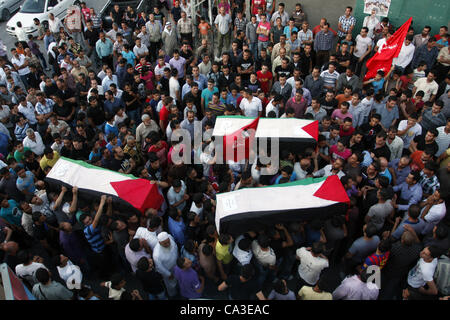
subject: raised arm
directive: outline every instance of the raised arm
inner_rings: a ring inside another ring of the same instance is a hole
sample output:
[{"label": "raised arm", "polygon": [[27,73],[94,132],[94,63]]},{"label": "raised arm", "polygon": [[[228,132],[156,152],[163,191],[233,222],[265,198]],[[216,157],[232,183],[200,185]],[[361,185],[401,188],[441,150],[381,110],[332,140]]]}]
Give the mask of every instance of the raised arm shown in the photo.
[{"label": "raised arm", "polygon": [[102,195],[101,198],[100,204],[96,214],[94,218],[94,220],[92,224],[92,228],[95,229],[97,228],[99,221],[103,212],[103,208],[106,201],[106,195]]}]

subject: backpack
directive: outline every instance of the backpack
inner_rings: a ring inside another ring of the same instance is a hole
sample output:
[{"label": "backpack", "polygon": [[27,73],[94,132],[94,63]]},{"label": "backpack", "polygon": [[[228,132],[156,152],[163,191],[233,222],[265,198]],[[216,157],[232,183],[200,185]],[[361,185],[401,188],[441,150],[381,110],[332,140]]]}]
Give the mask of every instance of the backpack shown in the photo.
[{"label": "backpack", "polygon": [[443,255],[439,258],[438,262],[434,276],[434,279],[436,283],[439,293],[440,293],[446,296],[446,295],[450,295],[450,258],[447,256]]}]

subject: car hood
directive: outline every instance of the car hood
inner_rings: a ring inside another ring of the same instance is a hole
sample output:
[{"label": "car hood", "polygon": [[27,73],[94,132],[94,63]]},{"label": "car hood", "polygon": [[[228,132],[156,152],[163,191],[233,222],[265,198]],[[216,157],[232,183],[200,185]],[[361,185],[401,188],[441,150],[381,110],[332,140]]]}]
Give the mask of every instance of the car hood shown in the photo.
[{"label": "car hood", "polygon": [[36,17],[42,21],[41,17],[45,14],[41,13],[27,13],[17,12],[7,23],[7,27],[16,27],[16,23],[19,21],[21,22],[23,27],[30,27],[34,26],[34,21],[32,20]]}]

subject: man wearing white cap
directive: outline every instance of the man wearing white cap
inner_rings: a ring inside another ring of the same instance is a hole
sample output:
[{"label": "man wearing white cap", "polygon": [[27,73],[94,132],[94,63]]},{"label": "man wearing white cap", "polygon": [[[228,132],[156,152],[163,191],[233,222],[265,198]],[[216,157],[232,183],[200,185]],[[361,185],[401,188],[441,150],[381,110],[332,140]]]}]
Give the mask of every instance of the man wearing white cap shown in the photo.
[{"label": "man wearing white cap", "polygon": [[166,232],[162,232],[157,236],[158,240],[158,243],[155,247],[153,254],[153,258],[155,265],[156,269],[163,277],[164,282],[166,286],[167,290],[169,296],[175,296],[177,293],[176,287],[177,281],[174,277],[173,272],[178,256],[178,249],[173,237]]}]

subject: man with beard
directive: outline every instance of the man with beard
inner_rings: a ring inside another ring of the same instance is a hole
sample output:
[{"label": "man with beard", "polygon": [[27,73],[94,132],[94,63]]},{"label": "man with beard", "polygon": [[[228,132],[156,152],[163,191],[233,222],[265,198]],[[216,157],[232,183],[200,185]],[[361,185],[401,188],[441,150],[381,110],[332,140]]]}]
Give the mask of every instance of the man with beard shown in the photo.
[{"label": "man with beard", "polygon": [[166,232],[162,232],[157,236],[158,242],[153,252],[153,257],[156,269],[163,277],[163,280],[166,286],[168,294],[171,297],[175,296],[177,293],[176,287],[177,283],[173,273],[176,263],[178,256],[178,248],[173,237]]}]

